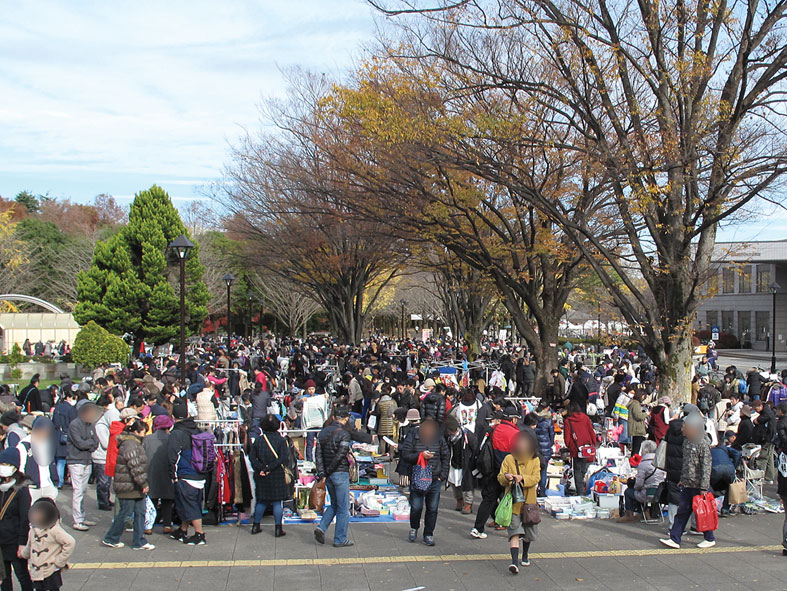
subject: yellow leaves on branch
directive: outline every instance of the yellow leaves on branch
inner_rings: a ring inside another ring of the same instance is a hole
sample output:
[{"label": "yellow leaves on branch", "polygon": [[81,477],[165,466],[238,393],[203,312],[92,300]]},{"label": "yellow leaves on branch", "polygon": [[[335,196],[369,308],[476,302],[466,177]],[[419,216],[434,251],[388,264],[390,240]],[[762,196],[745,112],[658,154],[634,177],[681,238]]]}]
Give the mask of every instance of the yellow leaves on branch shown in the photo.
[{"label": "yellow leaves on branch", "polygon": [[0,213],[0,270],[13,274],[18,269],[27,262],[27,258],[24,252],[24,246],[22,241],[17,239],[15,234],[17,223],[12,221],[13,215],[13,209],[9,209]]}]

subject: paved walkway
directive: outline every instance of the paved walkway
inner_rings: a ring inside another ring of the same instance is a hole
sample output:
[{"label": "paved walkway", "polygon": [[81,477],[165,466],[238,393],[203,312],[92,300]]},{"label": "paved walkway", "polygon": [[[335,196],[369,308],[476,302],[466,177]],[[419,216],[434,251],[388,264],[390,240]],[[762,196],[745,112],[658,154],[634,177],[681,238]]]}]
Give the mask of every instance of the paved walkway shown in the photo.
[{"label": "paved walkway", "polygon": [[[101,522],[91,532],[76,533],[77,547],[71,571],[65,574],[66,589],[127,591],[164,590],[286,590],[402,591],[423,587],[424,591],[501,588],[609,590],[740,589],[774,590],[787,589],[786,559],[781,556],[780,540],[783,515],[737,516],[721,520],[717,547],[702,552],[693,546],[701,539],[686,537],[681,552],[660,547],[657,539],[664,536],[664,525],[617,524],[609,520],[559,522],[545,516],[531,554],[532,565],[515,578],[506,572],[509,559],[504,532],[491,532],[487,541],[472,540],[468,535],[472,519],[450,510],[447,497],[438,520],[435,548],[407,543],[407,523],[373,524],[351,524],[350,534],[356,546],[343,549],[316,545],[309,525],[287,526],[287,537],[274,539],[269,516],[263,522],[263,534],[251,537],[248,526],[206,527],[208,546],[188,547],[165,538],[158,529],[149,539],[158,547],[151,552],[104,548],[98,543],[111,522],[108,514],[88,511]],[[64,491],[60,504],[66,525],[70,523],[70,492]],[[96,507],[92,491],[88,507]],[[130,534],[125,534],[124,541],[130,543]]]}]

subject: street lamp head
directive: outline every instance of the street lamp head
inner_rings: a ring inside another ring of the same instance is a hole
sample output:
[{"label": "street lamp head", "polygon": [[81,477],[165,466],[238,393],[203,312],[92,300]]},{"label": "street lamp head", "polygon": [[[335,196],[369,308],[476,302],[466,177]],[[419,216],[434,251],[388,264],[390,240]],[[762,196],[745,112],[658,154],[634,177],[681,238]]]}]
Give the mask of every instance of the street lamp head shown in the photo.
[{"label": "street lamp head", "polygon": [[226,273],[222,278],[226,285],[229,287],[231,286],[236,278],[235,277],[232,273]]},{"label": "street lamp head", "polygon": [[247,293],[248,301],[251,302],[254,300],[254,295],[252,291],[250,291]]},{"label": "street lamp head", "polygon": [[189,251],[194,248],[194,244],[184,235],[182,234],[167,246],[175,251],[179,259],[185,259],[188,255]]},{"label": "street lamp head", "polygon": [[772,294],[776,294],[780,289],[780,285],[775,281],[774,281],[769,285],[769,289]]},{"label": "street lamp head", "polygon": [[404,307],[408,304],[407,303],[406,300],[402,299],[400,301],[401,306]]}]

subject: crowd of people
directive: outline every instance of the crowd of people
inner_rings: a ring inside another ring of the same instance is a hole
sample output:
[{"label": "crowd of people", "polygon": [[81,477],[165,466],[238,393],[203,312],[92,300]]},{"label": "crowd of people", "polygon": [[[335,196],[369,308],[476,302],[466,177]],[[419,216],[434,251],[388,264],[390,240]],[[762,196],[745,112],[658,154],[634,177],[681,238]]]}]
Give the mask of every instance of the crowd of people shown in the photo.
[{"label": "crowd of people", "polygon": [[[511,554],[510,573],[530,564],[530,545],[537,540],[540,519],[537,500],[548,488],[547,467],[551,458],[564,458],[571,467],[565,490],[585,495],[590,466],[602,439],[627,451],[637,469],[624,494],[625,512],[618,521],[635,522],[647,509],[648,491],[657,488],[668,511],[670,530],[662,544],[678,549],[692,514],[692,499],[706,490],[726,499],[746,443],[761,444],[760,462],[768,480],[777,480],[780,499],[787,505],[787,476],[779,473],[779,454],[787,452],[787,390],[778,378],[729,368],[719,381],[699,363],[689,401],[681,405],[658,393],[657,371],[640,352],[615,349],[594,357],[567,342],[557,364],[542,381],[528,350],[510,344],[486,342],[479,365],[467,366],[467,348],[458,342],[423,342],[371,339],[361,347],[341,346],[327,338],[280,341],[269,335],[261,339],[201,340],[190,344],[184,376],[176,357],[141,355],[125,367],[97,367],[90,378],[75,382],[65,375],[60,384],[41,391],[38,375],[14,397],[6,385],[0,389],[2,452],[0,456],[0,540],[5,567],[2,591],[10,590],[12,570],[23,589],[58,589],[75,541],[60,525],[56,501],[64,485],[71,485],[71,528],[82,532],[96,526],[85,498],[91,482],[95,482],[97,510],[115,514],[101,544],[113,548],[124,547],[123,533],[131,528],[131,548],[151,552],[152,513],[171,541],[199,547],[207,543],[204,525],[211,473],[216,463],[213,433],[203,425],[223,417],[236,416],[242,426],[239,443],[252,466],[248,484],[238,475],[232,487],[254,486],[254,506],[237,508],[250,514],[252,536],[261,534],[264,513],[272,511],[275,537],[284,536],[285,503],[292,500],[300,459],[314,464],[316,481],[324,484],[330,499],[314,531],[315,542],[323,544],[335,520],[332,543],[337,547],[353,546],[349,531],[354,442],[365,443],[394,458],[396,483],[409,497],[409,541],[435,546],[441,493],[450,489],[458,513],[470,515],[469,536],[486,540],[488,528],[506,530]],[[705,531],[700,549],[715,545],[713,531]],[[453,375],[435,369],[435,361],[458,368]],[[787,556],[787,520],[783,540]],[[721,512],[731,511],[725,500]]]}]

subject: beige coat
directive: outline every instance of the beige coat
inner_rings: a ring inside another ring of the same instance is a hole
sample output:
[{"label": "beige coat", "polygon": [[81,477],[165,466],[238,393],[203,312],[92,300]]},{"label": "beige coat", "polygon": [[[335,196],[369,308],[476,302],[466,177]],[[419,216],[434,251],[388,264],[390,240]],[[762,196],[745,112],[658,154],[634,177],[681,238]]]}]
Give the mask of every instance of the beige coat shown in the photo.
[{"label": "beige coat", "polygon": [[22,558],[27,560],[32,581],[41,581],[52,575],[55,571],[65,568],[70,557],[75,547],[75,539],[61,527],[59,521],[49,529],[30,528],[27,544],[22,549]]},{"label": "beige coat", "polygon": [[202,421],[215,420],[217,419],[216,409],[212,401],[214,393],[213,389],[205,388],[196,395],[196,402],[198,413],[198,420]]}]

